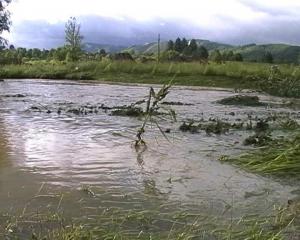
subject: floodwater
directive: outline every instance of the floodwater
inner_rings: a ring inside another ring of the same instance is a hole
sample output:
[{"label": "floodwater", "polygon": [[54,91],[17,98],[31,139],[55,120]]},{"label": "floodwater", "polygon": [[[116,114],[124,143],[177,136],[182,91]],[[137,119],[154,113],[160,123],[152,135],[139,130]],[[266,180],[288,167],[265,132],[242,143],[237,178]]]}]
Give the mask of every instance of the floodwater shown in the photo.
[{"label": "floodwater", "polygon": [[[167,141],[154,124],[148,126],[144,135],[149,149],[142,153],[137,153],[132,144],[137,130],[142,123],[142,119],[130,117],[111,116],[109,112],[101,109],[95,114],[74,114],[63,110],[59,115],[56,110],[82,106],[99,106],[103,104],[110,107],[131,104],[146,97],[150,86],[136,86],[114,85],[68,81],[28,80],[6,80],[0,84],[0,213],[13,214],[29,209],[33,211],[51,204],[64,206],[66,214],[71,217],[87,216],[96,212],[86,210],[95,206],[127,208],[135,207],[148,208],[154,207],[156,199],[166,206],[176,204],[175,208],[170,207],[168,211],[176,211],[180,208],[215,215],[221,214],[228,205],[232,206],[231,215],[240,216],[251,213],[268,214],[274,204],[285,204],[293,195],[299,183],[290,184],[246,172],[228,164],[223,164],[217,159],[223,155],[237,155],[251,148],[243,146],[242,141],[250,134],[243,131],[231,130],[226,134],[218,136],[208,136],[204,131],[197,134],[183,133],[178,130],[180,124],[187,119],[215,118],[232,120],[245,119],[247,115],[264,116],[277,113],[284,114],[292,111],[275,104],[274,106],[250,107],[224,106],[216,103],[217,100],[233,95],[232,91],[194,88],[174,87],[166,100],[193,104],[188,106],[171,106],[177,113],[177,122],[161,119],[160,124],[163,129],[171,128]],[[282,103],[283,99],[260,95],[262,101],[272,103]],[[97,202],[81,189],[94,189],[99,192]],[[299,119],[299,114],[295,109],[293,117]],[[64,196],[58,204],[56,196]],[[130,201],[123,196],[132,196]],[[84,205],[86,211],[79,207]]]}]

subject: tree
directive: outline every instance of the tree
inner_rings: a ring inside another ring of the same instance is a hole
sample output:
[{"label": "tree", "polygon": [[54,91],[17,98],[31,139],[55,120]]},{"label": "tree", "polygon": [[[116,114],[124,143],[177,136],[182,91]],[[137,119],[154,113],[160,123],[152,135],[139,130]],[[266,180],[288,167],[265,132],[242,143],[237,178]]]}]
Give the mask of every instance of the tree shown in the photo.
[{"label": "tree", "polygon": [[106,49],[100,49],[99,54],[102,56],[106,56],[107,54],[105,50]]},{"label": "tree", "polygon": [[174,49],[174,50],[180,53],[181,53],[183,49],[182,48],[182,43],[180,38],[178,38],[175,40]]},{"label": "tree", "polygon": [[161,59],[164,61],[180,61],[181,59],[180,53],[178,51],[172,50],[168,50],[170,51],[164,51],[162,54]]},{"label": "tree", "polygon": [[[192,58],[197,58],[197,47],[198,49],[197,43],[195,39],[193,39],[189,42],[188,46],[187,46],[183,49],[183,53],[185,56],[194,57]],[[183,41],[183,45],[185,42],[186,41]]]},{"label": "tree", "polygon": [[33,48],[35,49],[32,49],[32,57],[38,59],[41,57],[41,50],[37,48]]},{"label": "tree", "polygon": [[200,46],[197,51],[198,57],[203,60],[207,60],[209,55],[208,51],[204,46]]},{"label": "tree", "polygon": [[191,53],[195,53],[196,52],[198,47],[197,43],[195,39],[192,39],[189,44],[189,46],[188,46],[191,52]]},{"label": "tree", "polygon": [[6,8],[11,1],[12,0],[0,0],[0,46],[6,45],[7,43],[7,41],[2,37],[1,36],[4,31],[9,31],[10,29],[11,22],[10,19],[10,13]]},{"label": "tree", "polygon": [[222,56],[219,50],[214,50],[211,55],[210,58],[211,60],[217,63],[221,63],[223,59],[222,60]]},{"label": "tree", "polygon": [[81,27],[79,23],[78,25],[76,18],[75,17],[71,17],[68,21],[65,26],[65,35],[66,45],[68,49],[70,52],[70,57],[73,61],[78,59],[82,49],[82,43],[83,37],[80,32]]},{"label": "tree", "polygon": [[171,40],[169,40],[167,46],[167,51],[174,50],[174,42]]},{"label": "tree", "polygon": [[239,61],[239,62],[243,61],[243,56],[239,53],[237,53],[234,55],[235,61]]},{"label": "tree", "polygon": [[267,53],[266,51],[263,57],[262,61],[266,63],[273,63],[273,54],[272,56],[271,52],[267,51]]},{"label": "tree", "polygon": [[183,38],[181,42],[181,53],[185,48],[189,47],[187,46],[189,45],[187,40],[185,39],[187,38]]},{"label": "tree", "polygon": [[[74,56],[71,54],[73,54],[68,48],[64,47],[60,47],[56,49],[55,49],[53,54],[53,58],[56,60],[61,61],[67,60],[70,61],[74,61]],[[68,56],[68,60],[67,58]]]},{"label": "tree", "polygon": [[223,60],[226,61],[234,61],[235,59],[234,60],[234,55],[233,51],[226,51],[228,52],[224,52],[222,58],[223,56]]}]

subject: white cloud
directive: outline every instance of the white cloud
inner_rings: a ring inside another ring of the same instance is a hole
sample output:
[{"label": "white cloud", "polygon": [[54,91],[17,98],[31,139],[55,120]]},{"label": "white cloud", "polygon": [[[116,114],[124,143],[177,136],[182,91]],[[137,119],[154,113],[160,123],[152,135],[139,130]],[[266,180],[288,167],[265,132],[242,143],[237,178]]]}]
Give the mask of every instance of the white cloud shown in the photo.
[{"label": "white cloud", "polygon": [[263,14],[257,13],[250,8],[244,5],[237,0],[190,0],[188,1],[176,0],[102,0],[20,0],[12,3],[10,8],[13,14],[13,21],[18,22],[26,20],[46,20],[51,23],[60,21],[64,21],[71,16],[94,15],[117,18],[129,17],[136,20],[145,21],[156,18],[175,19],[183,19],[201,25],[217,25],[221,24],[216,17],[220,15],[229,16],[237,20],[244,21],[254,20],[263,17]]},{"label": "white cloud", "polygon": [[[206,38],[217,41],[226,41],[230,43],[265,42],[282,42],[299,43],[297,27],[300,23],[300,0],[191,0],[187,1],[177,0],[14,0],[10,5],[13,23],[12,34],[6,35],[11,41],[23,44],[25,40],[30,44],[34,40],[32,36],[39,35],[39,42],[48,41],[49,35],[54,38],[59,34],[63,34],[63,24],[71,16],[77,16],[82,23],[82,29],[88,35],[94,36],[98,34],[102,41],[111,42],[108,40],[120,34],[138,42],[144,41],[145,37],[156,35],[159,30],[165,37],[182,36],[200,38]],[[95,19],[87,21],[90,16]],[[37,23],[38,27],[33,23]]]}]

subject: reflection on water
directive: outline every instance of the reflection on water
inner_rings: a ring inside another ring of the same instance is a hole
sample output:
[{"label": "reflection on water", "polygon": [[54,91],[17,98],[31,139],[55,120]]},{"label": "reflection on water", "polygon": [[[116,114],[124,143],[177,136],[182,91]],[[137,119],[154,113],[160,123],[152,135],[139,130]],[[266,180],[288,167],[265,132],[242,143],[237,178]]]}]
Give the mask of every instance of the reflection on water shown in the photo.
[{"label": "reflection on water", "polygon": [[0,154],[0,170],[6,167],[10,163],[9,160],[9,155],[8,157],[9,150],[7,145],[8,145],[6,132],[2,122],[0,118],[0,120]]},{"label": "reflection on water", "polygon": [[[55,186],[75,189],[81,186],[96,186],[104,189],[120,191],[127,194],[137,192],[164,196],[170,201],[177,201],[189,204],[197,204],[205,202],[214,203],[216,207],[221,203],[234,201],[237,208],[257,210],[265,209],[276,202],[286,202],[294,186],[287,187],[270,179],[246,173],[234,167],[215,161],[219,156],[225,154],[237,154],[243,149],[242,142],[246,133],[237,131],[221,136],[208,136],[204,134],[187,134],[178,131],[179,123],[162,122],[163,127],[170,128],[171,132],[168,136],[171,143],[165,140],[154,126],[145,133],[149,148],[145,152],[136,153],[132,145],[137,128],[141,123],[141,119],[111,116],[103,111],[89,115],[78,115],[53,111],[48,113],[28,111],[32,106],[40,106],[50,109],[68,104],[74,106],[86,104],[103,104],[110,106],[130,104],[144,97],[148,91],[146,87],[138,86],[121,86],[86,84],[64,81],[7,81],[0,84],[0,131],[1,136],[0,149],[0,172],[5,168],[6,173],[0,178],[7,183],[5,189],[0,189],[0,198],[5,199],[8,192],[15,195],[15,203],[33,194],[42,182]],[[264,107],[254,108],[242,108],[215,104],[216,100],[232,95],[232,92],[175,88],[168,97],[168,101],[179,101],[194,104],[190,106],[174,106],[179,120],[191,118],[196,119],[213,117],[233,119],[244,118],[249,114],[264,115],[268,113],[289,111],[285,109]],[[264,101],[280,101],[280,99],[261,96]],[[8,94],[24,94],[26,97],[3,97]],[[247,198],[247,192],[264,192]],[[17,193],[13,193],[20,185],[26,190]],[[5,208],[6,201],[2,201],[0,208]],[[235,115],[227,115],[235,111]]]}]

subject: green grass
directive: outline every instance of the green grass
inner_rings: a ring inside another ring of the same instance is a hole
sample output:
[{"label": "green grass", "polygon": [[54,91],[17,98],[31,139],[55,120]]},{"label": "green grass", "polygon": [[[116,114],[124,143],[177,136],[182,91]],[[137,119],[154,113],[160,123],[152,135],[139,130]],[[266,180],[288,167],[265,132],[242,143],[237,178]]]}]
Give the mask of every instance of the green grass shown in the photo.
[{"label": "green grass", "polygon": [[297,212],[287,207],[276,207],[273,212],[271,211],[269,216],[261,216],[255,215],[229,219],[225,220],[218,217],[212,217],[179,211],[171,215],[159,211],[141,210],[121,210],[118,208],[111,208],[106,210],[100,215],[94,215],[92,220],[84,216],[80,219],[69,221],[65,219],[57,213],[30,213],[20,216],[14,216],[9,219],[4,227],[5,231],[0,236],[4,237],[9,240],[17,240],[21,239],[36,240],[94,240],[98,239],[109,240],[186,240],[194,239],[241,240],[278,240],[291,239],[291,236],[299,234],[299,216]]},{"label": "green grass", "polygon": [[231,158],[223,157],[219,159],[225,162],[229,162],[242,168],[248,171],[276,177],[291,179],[300,178],[300,134],[292,140],[280,140],[274,141],[269,144],[265,147],[259,150],[254,150],[253,152],[245,154],[241,156],[236,158]]},{"label": "green grass", "polygon": [[[177,63],[164,62],[158,64],[154,62],[145,63],[125,61],[117,61],[103,60],[98,62],[94,61],[69,63],[50,61],[35,61],[20,65],[5,65],[0,68],[0,78],[27,78],[50,79],[92,80],[98,80],[117,83],[136,83],[159,84],[167,84],[171,78],[176,74],[175,85],[222,87],[240,89],[251,89],[262,90],[273,95],[293,97],[300,97],[300,71],[299,67],[291,65],[279,65],[278,69],[281,74],[272,79],[269,78],[271,73],[270,69],[272,65],[259,63],[233,62],[227,62],[223,64],[210,63],[208,64],[201,64],[197,62]],[[271,87],[270,81],[274,81],[274,87]]]}]

